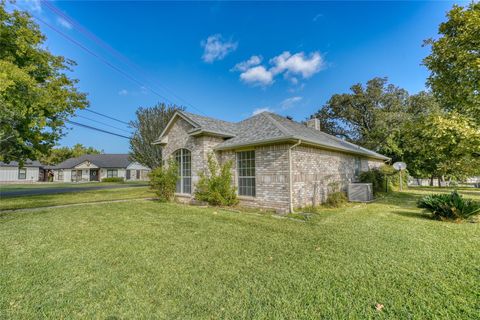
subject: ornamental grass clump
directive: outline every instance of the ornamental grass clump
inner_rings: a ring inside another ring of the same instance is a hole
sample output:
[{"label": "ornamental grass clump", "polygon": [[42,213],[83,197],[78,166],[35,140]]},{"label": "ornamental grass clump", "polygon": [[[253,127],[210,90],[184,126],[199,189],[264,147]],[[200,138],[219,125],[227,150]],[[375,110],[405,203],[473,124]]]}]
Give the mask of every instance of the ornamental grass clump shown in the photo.
[{"label": "ornamental grass clump", "polygon": [[427,195],[417,202],[417,206],[431,212],[433,218],[440,220],[461,220],[470,218],[480,213],[480,203],[469,199],[464,199],[456,190],[449,194],[439,194]]}]

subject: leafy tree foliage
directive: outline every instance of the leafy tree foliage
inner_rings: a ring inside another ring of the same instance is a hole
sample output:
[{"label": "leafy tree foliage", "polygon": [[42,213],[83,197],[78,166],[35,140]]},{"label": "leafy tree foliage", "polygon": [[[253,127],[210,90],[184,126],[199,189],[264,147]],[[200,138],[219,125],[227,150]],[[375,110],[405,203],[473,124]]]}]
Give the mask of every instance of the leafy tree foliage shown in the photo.
[{"label": "leafy tree foliage", "polygon": [[103,150],[98,150],[92,147],[87,147],[80,144],[76,144],[72,147],[65,147],[55,148],[51,149],[48,155],[45,155],[40,158],[40,161],[44,164],[54,165],[62,162],[70,158],[77,157],[87,154],[98,154],[103,153]]},{"label": "leafy tree foliage", "polygon": [[131,127],[135,128],[135,132],[130,142],[131,157],[136,161],[150,168],[155,168],[161,166],[162,162],[162,157],[161,146],[151,144],[158,139],[159,135],[164,129],[173,115],[178,110],[182,110],[185,108],[174,105],[170,105],[168,106],[163,103],[160,103],[155,106],[150,108],[139,108],[136,113],[137,119],[131,123]]},{"label": "leafy tree foliage", "polygon": [[8,162],[14,160],[22,162],[28,158],[34,160],[47,153],[64,133],[64,121],[78,109],[82,109],[88,106],[85,94],[78,92],[75,86],[78,81],[69,78],[65,72],[72,71],[71,67],[75,65],[73,61],[52,54],[42,46],[46,38],[40,31],[38,25],[34,23],[28,13],[15,10],[11,14],[5,10],[5,2],[0,0],[0,103],[1,107],[0,118],[0,161]]},{"label": "leafy tree foliage", "polygon": [[460,114],[467,115],[480,124],[480,3],[472,1],[467,7],[455,6],[447,15],[449,20],[439,25],[439,33],[441,37],[437,40],[429,39],[424,43],[431,46],[432,53],[424,59],[424,64],[430,69],[431,73],[427,82],[440,103],[448,111],[455,111]]},{"label": "leafy tree foliage", "polygon": [[407,91],[388,83],[386,78],[375,78],[368,81],[366,85],[356,84],[350,88],[351,93],[333,95],[327,103],[316,113],[312,116],[320,119],[322,131],[347,140],[354,143],[389,156],[395,161],[402,158],[403,152],[400,146],[401,131],[403,124],[410,121],[415,117],[422,114],[427,114],[439,108],[431,94],[424,92],[410,96]]},{"label": "leafy tree foliage", "polygon": [[413,121],[406,124],[403,131],[403,141],[404,159],[408,164],[410,173],[419,177],[439,177],[444,178],[459,179],[480,174],[480,157],[476,156],[476,152],[480,151],[480,129],[471,118],[455,113],[448,113],[442,112],[418,117]]}]

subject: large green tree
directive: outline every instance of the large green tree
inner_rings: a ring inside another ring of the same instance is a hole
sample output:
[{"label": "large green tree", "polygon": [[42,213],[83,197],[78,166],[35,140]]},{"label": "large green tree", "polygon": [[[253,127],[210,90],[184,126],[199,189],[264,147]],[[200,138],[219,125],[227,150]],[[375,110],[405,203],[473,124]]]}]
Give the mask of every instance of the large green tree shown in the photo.
[{"label": "large green tree", "polygon": [[407,162],[409,172],[417,177],[437,177],[443,179],[462,179],[469,176],[480,175],[480,158],[474,153],[480,149],[480,129],[476,123],[469,117],[464,116],[457,113],[435,112],[435,113],[420,115],[411,121],[405,124],[402,131],[402,141],[401,145],[403,152],[403,159]]},{"label": "large green tree", "polygon": [[403,124],[409,121],[414,117],[424,113],[428,113],[437,108],[435,100],[431,95],[425,92],[410,96],[407,91],[387,82],[387,78],[375,78],[368,81],[366,85],[356,84],[350,88],[351,92],[342,94],[334,94],[322,108],[312,116],[320,119],[322,131],[326,132],[354,143],[389,156],[395,161],[401,159],[403,152],[399,146]]},{"label": "large green tree", "polygon": [[44,164],[55,165],[66,160],[70,158],[78,157],[87,154],[98,154],[103,153],[103,150],[99,150],[92,147],[87,147],[77,142],[73,147],[59,147],[51,149],[48,155],[42,155],[40,161]]},{"label": "large green tree", "polygon": [[89,106],[85,95],[76,89],[77,80],[73,80],[66,74],[76,63],[61,56],[52,55],[43,45],[46,37],[41,33],[38,25],[34,23],[28,13],[15,10],[11,13],[6,11],[4,1],[0,1],[0,161],[8,162],[14,160],[22,162],[28,159],[37,159],[48,152],[64,133],[64,121],[77,110]]},{"label": "large green tree", "polygon": [[152,143],[156,141],[163,130],[173,115],[178,110],[182,110],[185,108],[174,105],[167,105],[163,103],[160,103],[155,106],[150,108],[139,108],[136,113],[137,119],[131,122],[131,127],[135,129],[135,132],[130,141],[130,153],[132,158],[136,161],[152,169],[159,167],[162,163],[162,153],[160,145],[153,145]]},{"label": "large green tree", "polygon": [[424,64],[430,69],[431,73],[427,81],[432,91],[446,111],[454,111],[472,118],[480,126],[480,2],[472,2],[464,7],[456,5],[447,14],[448,20],[439,26],[439,39],[426,39],[425,44],[431,46],[431,54],[424,59]]}]

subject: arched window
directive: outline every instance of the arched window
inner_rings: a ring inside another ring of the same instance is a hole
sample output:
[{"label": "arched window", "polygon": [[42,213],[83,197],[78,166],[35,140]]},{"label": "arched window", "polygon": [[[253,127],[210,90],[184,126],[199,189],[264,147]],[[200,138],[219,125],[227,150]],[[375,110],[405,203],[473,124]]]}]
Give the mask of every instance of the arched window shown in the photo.
[{"label": "arched window", "polygon": [[191,184],[191,152],[186,149],[178,149],[174,154],[175,159],[178,165],[178,171],[179,179],[177,180],[176,191],[177,193],[190,194],[192,189]]}]

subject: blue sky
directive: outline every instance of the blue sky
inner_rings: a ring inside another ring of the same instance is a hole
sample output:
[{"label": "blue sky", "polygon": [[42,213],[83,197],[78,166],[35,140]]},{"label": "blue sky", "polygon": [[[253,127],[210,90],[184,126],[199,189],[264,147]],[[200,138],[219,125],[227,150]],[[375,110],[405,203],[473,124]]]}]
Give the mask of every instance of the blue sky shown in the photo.
[{"label": "blue sky", "polygon": [[[41,29],[47,36],[46,46],[55,54],[62,55],[78,62],[71,76],[79,79],[79,89],[87,94],[93,110],[126,121],[134,120],[137,107],[148,107],[162,101],[188,105],[186,110],[230,121],[239,121],[261,110],[269,110],[303,120],[321,107],[332,94],[347,92],[350,86],[377,76],[388,77],[389,81],[414,93],[425,89],[425,82],[428,72],[420,63],[430,50],[421,46],[424,39],[437,36],[438,24],[445,20],[445,14],[452,6],[452,2],[308,2],[302,3],[200,2],[128,2],[58,1],[49,3],[62,13],[53,12],[51,7],[37,1],[21,2],[16,5],[27,10],[102,58],[103,62],[78,47],[44,24],[40,23]],[[74,126],[60,144],[70,146],[78,142],[101,149],[108,153],[129,152],[128,140]],[[128,131],[126,125],[80,110],[79,115]],[[75,121],[122,134],[126,132],[82,118],[76,118]],[[114,71],[105,61],[122,70],[123,74]],[[105,44],[116,50],[105,49]]]}]

